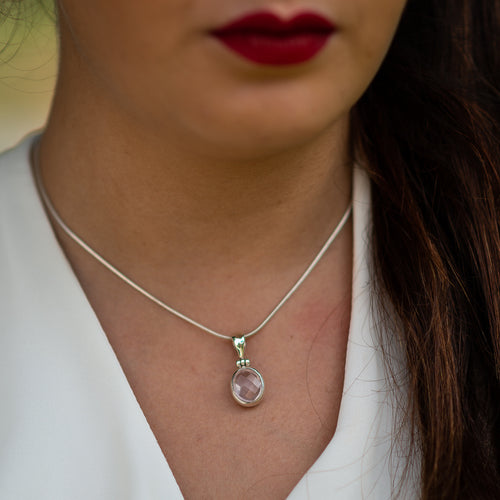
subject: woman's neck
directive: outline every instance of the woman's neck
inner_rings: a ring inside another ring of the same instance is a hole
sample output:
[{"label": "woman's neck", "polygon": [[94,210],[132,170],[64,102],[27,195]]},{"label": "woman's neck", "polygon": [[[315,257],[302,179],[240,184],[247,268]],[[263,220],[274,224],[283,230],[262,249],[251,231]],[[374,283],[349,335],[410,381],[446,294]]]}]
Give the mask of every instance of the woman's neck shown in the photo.
[{"label": "woman's neck", "polygon": [[[112,245],[106,236],[112,227],[114,243],[132,253],[139,246],[142,257],[145,244],[152,256],[179,253],[185,256],[189,248],[204,248],[204,255],[223,258],[251,253],[264,246],[270,253],[274,247],[281,256],[289,245],[299,246],[300,236],[308,234],[320,242],[343,212],[350,197],[351,171],[347,146],[347,120],[306,143],[271,153],[265,151],[237,158],[235,153],[227,154],[223,151],[209,152],[195,144],[186,147],[163,136],[118,120],[103,112],[58,110],[56,101],[53,114],[41,143],[41,165],[47,188],[55,204],[72,225],[102,245]],[[88,116],[73,121],[70,116]],[[232,241],[230,248],[224,242]]]},{"label": "woman's neck", "polygon": [[228,290],[250,278],[263,285],[278,276],[276,287],[282,290],[307,266],[342,216],[350,199],[352,171],[348,156],[347,119],[307,143],[278,151],[237,156],[235,152],[213,151],[195,144],[184,148],[183,143],[123,119],[103,108],[93,110],[89,102],[79,110],[77,103],[56,97],[51,118],[40,145],[40,162],[44,183],[54,205],[68,225],[95,249],[126,273],[150,287],[157,281],[180,289],[184,283],[214,283]]}]

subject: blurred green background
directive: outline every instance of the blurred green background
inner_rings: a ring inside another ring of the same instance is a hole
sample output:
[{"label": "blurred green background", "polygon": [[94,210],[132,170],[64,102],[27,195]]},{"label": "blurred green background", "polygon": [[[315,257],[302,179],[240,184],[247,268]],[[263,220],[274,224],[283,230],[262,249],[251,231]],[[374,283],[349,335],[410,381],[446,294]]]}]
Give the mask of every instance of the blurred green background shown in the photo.
[{"label": "blurred green background", "polygon": [[0,0],[0,151],[13,145],[29,132],[43,126],[47,116],[55,83],[57,67],[57,43],[54,16],[50,1],[40,0]]}]

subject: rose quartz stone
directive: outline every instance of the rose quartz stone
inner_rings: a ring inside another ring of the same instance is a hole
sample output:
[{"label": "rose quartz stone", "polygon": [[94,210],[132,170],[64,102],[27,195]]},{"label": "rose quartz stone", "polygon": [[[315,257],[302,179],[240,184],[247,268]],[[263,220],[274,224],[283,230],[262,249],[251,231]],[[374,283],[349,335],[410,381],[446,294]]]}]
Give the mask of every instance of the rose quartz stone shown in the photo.
[{"label": "rose quartz stone", "polygon": [[263,389],[263,385],[261,380],[257,373],[252,368],[241,368],[234,374],[233,381],[233,392],[238,399],[246,403],[254,403],[259,397]]}]

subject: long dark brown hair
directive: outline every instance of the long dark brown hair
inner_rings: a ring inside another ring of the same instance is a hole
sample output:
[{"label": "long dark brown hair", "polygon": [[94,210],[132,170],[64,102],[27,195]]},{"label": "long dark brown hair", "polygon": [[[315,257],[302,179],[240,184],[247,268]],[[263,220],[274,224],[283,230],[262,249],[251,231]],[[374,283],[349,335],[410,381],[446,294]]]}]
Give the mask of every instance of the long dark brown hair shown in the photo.
[{"label": "long dark brown hair", "polygon": [[[386,324],[404,345],[409,385],[408,419],[414,434],[412,443],[421,459],[421,490],[423,499],[500,499],[500,47],[500,0],[409,0],[396,36],[381,70],[352,113],[353,150],[368,171],[372,182],[373,216],[373,259],[379,310],[387,311]],[[0,11],[4,15],[24,2],[7,0]]]},{"label": "long dark brown hair", "polygon": [[413,445],[422,459],[421,486],[423,499],[500,499],[500,86],[500,2],[496,0],[410,0],[387,58],[371,86],[353,111],[352,130],[354,152],[368,170],[372,182],[374,263],[380,310],[396,312],[397,322],[386,315],[386,322],[404,344],[408,372],[410,424],[414,430]]}]

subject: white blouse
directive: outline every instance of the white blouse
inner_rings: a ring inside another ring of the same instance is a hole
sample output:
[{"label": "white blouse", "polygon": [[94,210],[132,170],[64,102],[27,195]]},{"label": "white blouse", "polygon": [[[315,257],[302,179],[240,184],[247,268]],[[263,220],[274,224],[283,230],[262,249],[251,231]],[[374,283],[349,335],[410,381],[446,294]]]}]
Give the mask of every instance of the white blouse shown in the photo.
[{"label": "white blouse", "polygon": [[[18,146],[0,156],[0,496],[4,500],[139,500],[182,499],[182,494],[125,376],[114,352],[54,235],[37,193],[29,164],[29,151],[34,138],[29,136]],[[393,498],[402,475],[412,476],[400,492],[402,499],[417,498],[416,466],[403,470],[406,464],[404,445],[394,446],[395,391],[388,385],[378,337],[374,333],[374,317],[370,305],[370,279],[367,257],[370,199],[369,181],[362,170],[356,168],[354,176],[354,257],[352,310],[345,371],[344,388],[336,433],[322,454],[289,495],[288,499],[361,499],[380,500]]]}]

